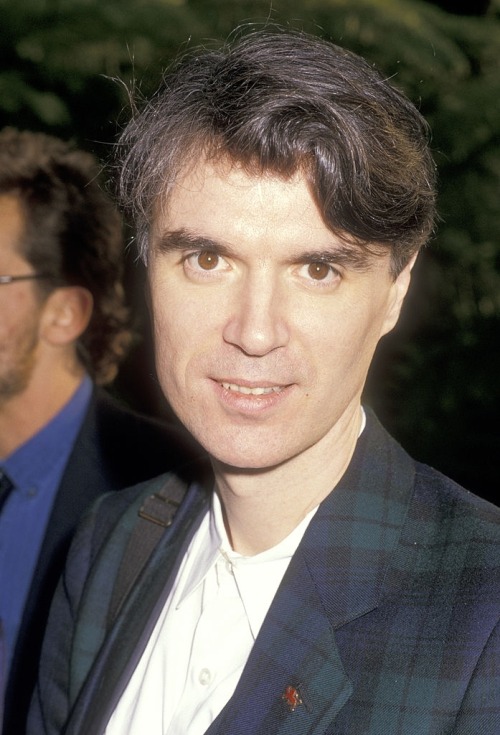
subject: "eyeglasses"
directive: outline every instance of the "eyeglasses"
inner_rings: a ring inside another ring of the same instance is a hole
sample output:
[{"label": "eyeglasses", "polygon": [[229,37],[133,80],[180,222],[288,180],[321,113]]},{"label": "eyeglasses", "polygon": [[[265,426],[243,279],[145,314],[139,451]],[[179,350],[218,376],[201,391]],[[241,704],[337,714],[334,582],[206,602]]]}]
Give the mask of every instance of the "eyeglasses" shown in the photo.
[{"label": "eyeglasses", "polygon": [[0,285],[4,284],[8,284],[19,281],[30,280],[51,278],[50,274],[42,273],[30,273],[32,274],[14,275],[0,275]]}]

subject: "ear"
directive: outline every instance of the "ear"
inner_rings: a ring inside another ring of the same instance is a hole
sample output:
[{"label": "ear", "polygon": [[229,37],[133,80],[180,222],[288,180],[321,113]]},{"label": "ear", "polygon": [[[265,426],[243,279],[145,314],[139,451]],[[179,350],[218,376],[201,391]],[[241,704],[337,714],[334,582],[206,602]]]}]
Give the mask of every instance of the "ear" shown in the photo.
[{"label": "ear", "polygon": [[44,305],[40,326],[41,330],[41,337],[54,346],[63,346],[76,342],[87,327],[92,314],[93,304],[92,294],[85,288],[77,286],[57,288],[51,293]]},{"label": "ear", "polygon": [[385,318],[382,327],[381,336],[385,335],[393,329],[399,318],[404,301],[410,285],[411,280],[412,270],[415,264],[418,254],[415,254],[410,261],[395,279],[391,287],[388,299],[388,304]]}]

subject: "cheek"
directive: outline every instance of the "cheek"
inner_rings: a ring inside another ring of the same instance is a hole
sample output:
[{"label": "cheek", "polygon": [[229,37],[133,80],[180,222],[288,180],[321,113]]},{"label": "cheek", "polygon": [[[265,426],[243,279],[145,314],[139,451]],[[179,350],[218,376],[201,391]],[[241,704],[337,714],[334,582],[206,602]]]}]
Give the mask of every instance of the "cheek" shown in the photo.
[{"label": "cheek", "polygon": [[[325,316],[318,321],[316,327],[316,338],[310,333],[308,351],[310,355],[316,355],[318,368],[324,375],[330,375],[333,383],[337,378],[337,389],[341,389],[342,384],[357,383],[364,380],[379,340],[383,321],[380,310],[368,308],[361,309],[356,305],[352,303],[351,308],[338,312],[334,318]],[[323,332],[323,340],[317,337]]]},{"label": "cheek", "polygon": [[0,333],[3,347],[8,347],[8,342],[17,338],[29,329],[34,329],[36,324],[36,306],[26,299],[14,297],[13,299],[5,303],[0,304],[0,312],[1,316],[0,323]]},{"label": "cheek", "polygon": [[179,284],[176,278],[165,279],[152,287],[152,295],[151,299],[155,340],[160,349],[172,348],[174,354],[190,351],[203,351],[213,345],[214,334],[221,334],[227,307],[225,295],[213,289],[191,288],[185,284]]},{"label": "cheek", "polygon": [[189,378],[188,374],[193,361],[203,342],[203,331],[204,325],[201,314],[193,314],[192,305],[187,302],[177,301],[171,298],[161,300],[157,299],[152,301],[153,313],[153,326],[157,372],[163,389],[169,398],[182,389],[184,391]]},{"label": "cheek", "polygon": [[153,322],[155,353],[157,368],[160,377],[167,376],[184,352],[182,341],[182,331],[177,324],[166,317],[164,313],[160,314],[156,310]]}]

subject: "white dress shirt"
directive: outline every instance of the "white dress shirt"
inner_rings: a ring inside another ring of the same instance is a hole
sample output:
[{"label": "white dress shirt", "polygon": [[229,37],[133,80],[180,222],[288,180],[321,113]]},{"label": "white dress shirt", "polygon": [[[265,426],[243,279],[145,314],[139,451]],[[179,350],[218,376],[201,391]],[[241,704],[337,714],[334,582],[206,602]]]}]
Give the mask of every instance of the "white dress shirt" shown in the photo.
[{"label": "white dress shirt", "polygon": [[224,526],[220,503],[215,492],[212,506],[205,516],[188,549],[171,592],[143,654],[108,724],[105,735],[203,735],[233,694],[258,633],[288,565],[316,509],[312,510],[287,538],[271,549],[251,557],[241,556],[232,550]]}]

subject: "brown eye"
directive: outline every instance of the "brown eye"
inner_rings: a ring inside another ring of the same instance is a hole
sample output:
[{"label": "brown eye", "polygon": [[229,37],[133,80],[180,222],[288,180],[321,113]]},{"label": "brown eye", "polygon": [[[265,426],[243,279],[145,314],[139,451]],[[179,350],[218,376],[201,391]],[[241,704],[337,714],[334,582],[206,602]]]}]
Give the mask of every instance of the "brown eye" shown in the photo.
[{"label": "brown eye", "polygon": [[313,262],[308,265],[308,276],[314,280],[323,280],[327,278],[330,274],[331,270],[330,266],[326,263],[318,262]]},{"label": "brown eye", "polygon": [[219,262],[219,256],[213,252],[207,251],[203,251],[198,254],[197,259],[198,264],[201,269],[206,270],[212,270],[218,266]]}]

